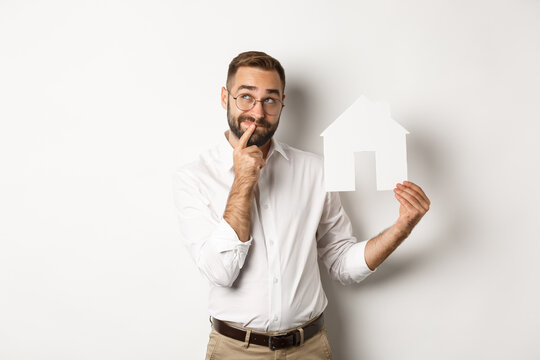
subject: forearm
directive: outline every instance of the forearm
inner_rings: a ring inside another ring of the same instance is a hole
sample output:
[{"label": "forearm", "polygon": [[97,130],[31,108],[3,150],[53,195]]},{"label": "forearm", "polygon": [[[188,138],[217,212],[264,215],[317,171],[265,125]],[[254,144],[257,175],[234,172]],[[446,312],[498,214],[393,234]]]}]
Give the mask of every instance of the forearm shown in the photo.
[{"label": "forearm", "polygon": [[364,254],[366,263],[371,270],[375,269],[398,247],[409,234],[409,232],[401,229],[396,225],[394,225],[368,241],[366,245]]},{"label": "forearm", "polygon": [[240,179],[235,179],[231,188],[231,189],[223,217],[236,233],[240,241],[245,242],[249,240],[250,236],[251,218],[251,214],[253,202],[254,190],[253,185]]}]

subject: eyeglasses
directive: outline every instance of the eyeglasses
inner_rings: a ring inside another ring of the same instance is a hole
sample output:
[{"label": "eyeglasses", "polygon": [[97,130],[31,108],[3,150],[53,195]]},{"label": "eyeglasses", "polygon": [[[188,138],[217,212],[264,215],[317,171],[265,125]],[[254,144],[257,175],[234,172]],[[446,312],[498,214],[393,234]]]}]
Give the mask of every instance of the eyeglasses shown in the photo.
[{"label": "eyeglasses", "polygon": [[270,97],[260,100],[256,99],[248,93],[244,93],[238,94],[235,98],[228,89],[226,89],[231,96],[235,101],[237,108],[242,111],[248,111],[252,109],[258,101],[262,103],[263,111],[268,115],[277,115],[285,105],[277,98]]}]

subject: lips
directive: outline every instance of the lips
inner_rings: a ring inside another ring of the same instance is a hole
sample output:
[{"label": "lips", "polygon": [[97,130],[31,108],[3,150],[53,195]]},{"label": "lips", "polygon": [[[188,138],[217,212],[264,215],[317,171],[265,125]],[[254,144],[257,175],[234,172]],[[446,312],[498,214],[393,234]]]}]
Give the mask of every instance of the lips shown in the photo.
[{"label": "lips", "polygon": [[254,122],[250,121],[242,121],[242,124],[246,125],[246,127],[250,127],[252,124],[256,124]]},{"label": "lips", "polygon": [[240,124],[244,124],[246,127],[247,128],[251,126],[253,124],[255,124],[257,128],[268,127],[262,123],[260,123],[248,120],[244,120],[240,122]]}]

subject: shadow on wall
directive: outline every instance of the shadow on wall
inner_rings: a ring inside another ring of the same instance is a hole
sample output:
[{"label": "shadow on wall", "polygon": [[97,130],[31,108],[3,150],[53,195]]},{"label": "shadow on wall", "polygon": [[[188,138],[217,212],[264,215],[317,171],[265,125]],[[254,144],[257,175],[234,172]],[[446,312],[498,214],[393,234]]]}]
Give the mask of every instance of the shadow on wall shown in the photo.
[{"label": "shadow on wall", "polygon": [[[450,264],[458,264],[460,256],[466,247],[467,229],[474,225],[474,214],[467,213],[468,205],[453,192],[455,178],[451,176],[456,165],[456,159],[451,159],[452,149],[445,149],[443,144],[432,134],[423,133],[421,129],[415,129],[407,139],[408,145],[409,173],[422,180],[422,186],[432,201],[430,212],[421,222],[430,221],[431,233],[425,231],[415,237],[415,242],[423,244],[412,252],[400,253],[399,248],[378,268],[376,272],[359,284],[348,285],[353,291],[340,291],[342,285],[331,279],[322,263],[320,265],[322,283],[329,302],[325,312],[325,319],[331,346],[336,360],[351,360],[365,357],[369,354],[352,354],[353,349],[363,348],[362,344],[355,346],[356,342],[369,342],[369,334],[364,326],[354,326],[361,323],[363,313],[369,312],[369,308],[356,308],[356,314],[346,314],[347,302],[342,296],[360,296],[368,289],[372,292],[383,284],[387,285],[391,282],[397,283],[413,276],[421,277],[435,267]],[[342,196],[343,205],[353,223],[354,235],[361,240],[374,236],[361,230],[364,226],[365,220],[347,211],[351,201],[363,201],[361,190],[347,196]],[[355,333],[344,333],[345,329],[355,329]],[[407,246],[408,238],[400,247]]]},{"label": "shadow on wall", "polygon": [[293,84],[287,85],[286,92],[285,106],[280,121],[276,136],[280,141],[300,149],[310,151],[314,151],[314,149],[310,149],[310,143],[312,143],[313,137],[319,138],[319,134],[316,134],[316,130],[311,124],[310,120],[312,116],[311,112],[313,107],[309,107],[310,99],[310,94],[308,93],[307,86],[300,86]]}]

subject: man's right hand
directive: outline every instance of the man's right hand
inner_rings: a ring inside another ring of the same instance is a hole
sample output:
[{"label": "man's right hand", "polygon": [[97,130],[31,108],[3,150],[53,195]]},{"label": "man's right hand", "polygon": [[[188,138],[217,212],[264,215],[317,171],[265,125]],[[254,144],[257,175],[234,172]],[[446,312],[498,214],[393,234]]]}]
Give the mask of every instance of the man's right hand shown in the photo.
[{"label": "man's right hand", "polygon": [[244,133],[239,140],[233,152],[234,169],[235,175],[235,180],[252,188],[256,185],[260,175],[260,171],[265,164],[262,151],[260,150],[258,146],[254,145],[246,147],[249,139],[255,130],[257,125],[252,124]]}]

